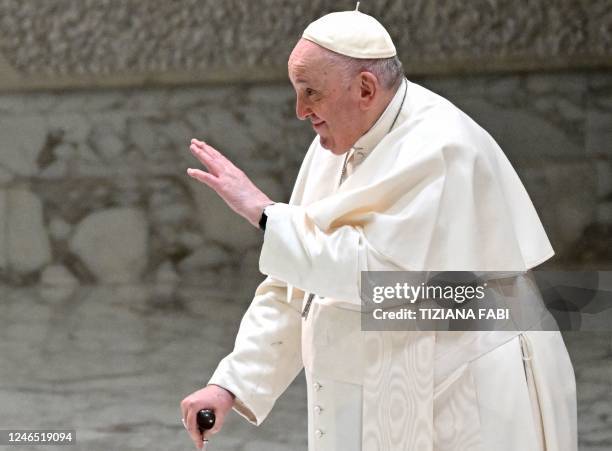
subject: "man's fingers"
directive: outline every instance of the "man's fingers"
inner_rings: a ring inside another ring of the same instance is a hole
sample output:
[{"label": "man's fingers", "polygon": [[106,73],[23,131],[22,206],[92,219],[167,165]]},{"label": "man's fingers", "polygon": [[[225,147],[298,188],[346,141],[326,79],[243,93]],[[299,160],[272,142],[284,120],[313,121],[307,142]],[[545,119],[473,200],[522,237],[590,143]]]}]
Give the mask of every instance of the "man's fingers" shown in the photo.
[{"label": "man's fingers", "polygon": [[203,164],[207,167],[212,174],[218,175],[220,167],[219,163],[211,153],[199,147],[195,143],[190,146],[191,153]]},{"label": "man's fingers", "polygon": [[191,141],[192,145],[194,143],[198,145],[199,146],[203,146],[204,144],[204,142],[195,138],[194,137]]},{"label": "man's fingers", "polygon": [[203,141],[194,138],[194,139],[191,140],[191,144],[194,144],[200,148],[207,151],[216,156],[221,155],[221,153],[216,149],[212,146]]},{"label": "man's fingers", "polygon": [[196,423],[195,410],[191,408],[189,412],[188,412],[186,420],[188,433],[189,433],[196,447],[196,448],[200,449],[202,445],[202,436]]},{"label": "man's fingers", "polygon": [[190,168],[187,170],[187,174],[191,177],[209,186],[214,189],[216,185],[216,177],[209,173],[201,170]]},{"label": "man's fingers", "polygon": [[188,409],[182,405],[184,404],[182,402],[181,405],[181,417],[184,425],[187,430],[186,417],[188,413]]},{"label": "man's fingers", "polygon": [[193,146],[197,149],[203,152],[208,156],[212,158],[216,158],[217,157],[222,156],[222,154],[212,146],[202,141],[196,139],[192,139],[191,146]]},{"label": "man's fingers", "polygon": [[206,439],[210,439],[213,435],[218,433],[222,427],[223,419],[218,416],[216,418],[215,425],[212,429],[206,430],[203,431],[203,438]]},{"label": "man's fingers", "polygon": [[204,142],[203,142],[201,146],[215,158],[219,158],[228,159],[223,155],[216,149],[212,146]]},{"label": "man's fingers", "polygon": [[198,140],[193,138],[192,145],[195,145],[214,160],[217,159],[225,161],[232,163],[222,153],[212,146],[203,141]]}]

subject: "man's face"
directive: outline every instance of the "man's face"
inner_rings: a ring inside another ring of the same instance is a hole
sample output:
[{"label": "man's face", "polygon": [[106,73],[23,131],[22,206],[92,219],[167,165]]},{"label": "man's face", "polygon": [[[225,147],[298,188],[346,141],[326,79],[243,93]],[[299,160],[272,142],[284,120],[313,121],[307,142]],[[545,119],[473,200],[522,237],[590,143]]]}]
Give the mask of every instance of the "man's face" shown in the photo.
[{"label": "man's face", "polygon": [[301,120],[308,119],[319,136],[321,145],[335,154],[339,155],[348,151],[361,135],[360,124],[363,120],[360,108],[358,86],[354,80],[349,80],[346,74],[342,72],[342,68],[335,66],[322,48],[308,40],[301,39],[296,46],[291,54],[288,64],[289,77],[296,92],[296,115]]}]

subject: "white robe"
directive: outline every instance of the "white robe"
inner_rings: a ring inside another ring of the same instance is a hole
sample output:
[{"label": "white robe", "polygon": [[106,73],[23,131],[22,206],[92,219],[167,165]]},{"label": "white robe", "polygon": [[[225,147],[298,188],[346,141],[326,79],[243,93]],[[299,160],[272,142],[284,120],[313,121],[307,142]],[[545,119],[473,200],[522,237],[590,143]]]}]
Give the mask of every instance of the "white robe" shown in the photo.
[{"label": "white robe", "polygon": [[[316,137],[303,161],[289,204],[279,203],[267,208],[268,220],[260,260],[260,270],[269,276],[258,286],[253,300],[243,318],[233,352],[223,359],[209,382],[228,388],[236,395],[235,410],[254,424],[260,424],[301,368],[305,368],[308,385],[309,450],[497,450],[571,451],[577,449],[574,373],[559,332],[362,332],[360,321],[360,272],[366,270],[491,270],[527,270],[550,258],[554,253],[528,195],[501,149],[483,129],[448,101],[415,83],[405,82],[406,99],[400,89],[376,124],[357,142],[368,148],[368,156],[338,188],[343,159],[322,148]],[[316,294],[306,320],[299,315],[308,292]],[[398,110],[394,129],[388,131]]]}]

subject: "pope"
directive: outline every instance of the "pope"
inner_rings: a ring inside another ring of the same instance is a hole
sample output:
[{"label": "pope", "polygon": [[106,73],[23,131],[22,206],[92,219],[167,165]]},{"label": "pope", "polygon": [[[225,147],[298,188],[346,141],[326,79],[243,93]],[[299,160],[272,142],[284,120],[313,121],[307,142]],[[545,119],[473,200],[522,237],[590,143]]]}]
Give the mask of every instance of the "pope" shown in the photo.
[{"label": "pope", "polygon": [[[514,331],[503,332],[361,331],[360,314],[361,271],[529,271],[555,254],[536,212],[518,176],[492,136],[449,101],[405,78],[392,38],[377,20],[356,10],[328,14],[308,25],[289,57],[288,74],[296,94],[296,117],[310,122],[316,134],[304,158],[288,204],[269,197],[219,151],[202,140],[192,139],[190,150],[207,170],[189,169],[187,174],[214,191],[239,215],[265,232],[258,269],[267,276],[259,285],[241,323],[232,352],[221,361],[207,385],[181,401],[182,416],[196,447],[222,429],[225,416],[232,409],[257,426],[303,367],[307,381],[309,450],[422,450],[571,451],[577,449],[575,378],[560,332]],[[215,427],[201,436],[195,418],[200,409],[213,409],[216,415]]]}]

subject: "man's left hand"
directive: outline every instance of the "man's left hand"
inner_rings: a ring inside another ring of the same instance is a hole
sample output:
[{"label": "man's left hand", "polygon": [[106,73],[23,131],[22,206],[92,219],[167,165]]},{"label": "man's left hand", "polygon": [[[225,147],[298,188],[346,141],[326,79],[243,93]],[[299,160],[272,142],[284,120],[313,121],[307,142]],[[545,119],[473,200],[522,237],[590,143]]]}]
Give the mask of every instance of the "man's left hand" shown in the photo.
[{"label": "man's left hand", "polygon": [[209,172],[191,168],[186,171],[188,175],[212,188],[227,204],[234,211],[245,218],[255,227],[259,227],[259,221],[265,207],[273,202],[267,195],[257,188],[244,172],[237,167],[217,150],[204,142],[196,139],[192,139],[190,149],[196,158],[207,168]]}]

